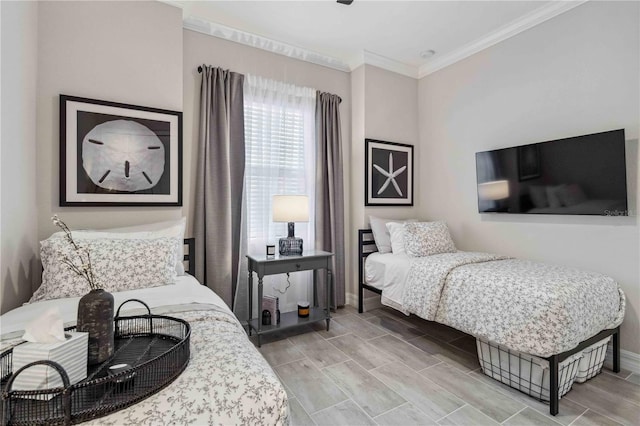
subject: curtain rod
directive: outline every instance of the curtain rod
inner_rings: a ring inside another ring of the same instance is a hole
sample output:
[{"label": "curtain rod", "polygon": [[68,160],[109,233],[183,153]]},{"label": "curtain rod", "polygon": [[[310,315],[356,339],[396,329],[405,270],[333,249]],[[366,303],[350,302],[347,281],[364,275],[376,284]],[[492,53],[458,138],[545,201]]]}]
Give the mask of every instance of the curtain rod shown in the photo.
[{"label": "curtain rod", "polygon": [[[202,66],[198,66],[197,71],[198,69],[198,73],[202,73],[203,69],[203,67]],[[340,104],[342,101],[341,97],[339,96],[338,95],[339,101]],[[326,93],[330,94],[332,93],[326,92],[320,92],[322,93]]]}]

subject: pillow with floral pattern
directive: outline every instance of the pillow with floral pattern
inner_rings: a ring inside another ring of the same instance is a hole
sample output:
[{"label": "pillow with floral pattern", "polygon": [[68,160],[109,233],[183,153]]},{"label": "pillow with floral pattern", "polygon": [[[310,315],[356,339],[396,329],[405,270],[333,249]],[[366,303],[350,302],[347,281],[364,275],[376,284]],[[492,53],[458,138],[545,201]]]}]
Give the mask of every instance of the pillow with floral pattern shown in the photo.
[{"label": "pillow with floral pattern", "polygon": [[[177,260],[175,248],[179,237],[164,237],[155,239],[105,239],[76,241],[77,244],[89,250],[93,272],[99,287],[109,292],[115,292],[175,284],[176,274],[175,264]],[[79,297],[89,293],[90,287],[86,280],[74,272],[63,260],[67,258],[75,262],[77,255],[67,239],[61,236],[41,241],[41,259],[43,267],[42,283],[31,298],[30,302],[69,297]]]},{"label": "pillow with floral pattern", "polygon": [[407,254],[411,257],[423,257],[441,253],[451,253],[456,252],[456,248],[451,237],[446,223],[441,221],[429,222],[406,223],[403,225],[405,229],[405,249]]}]

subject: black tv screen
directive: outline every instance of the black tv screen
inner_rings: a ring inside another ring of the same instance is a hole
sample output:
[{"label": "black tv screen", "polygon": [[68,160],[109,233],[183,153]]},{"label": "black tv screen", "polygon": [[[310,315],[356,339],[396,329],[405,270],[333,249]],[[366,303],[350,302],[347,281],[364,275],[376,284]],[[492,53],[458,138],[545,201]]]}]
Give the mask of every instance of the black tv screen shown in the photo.
[{"label": "black tv screen", "polygon": [[496,212],[501,213],[538,214],[628,216],[624,129],[611,131],[489,151],[476,153],[476,164],[478,191],[478,207],[480,213]]}]

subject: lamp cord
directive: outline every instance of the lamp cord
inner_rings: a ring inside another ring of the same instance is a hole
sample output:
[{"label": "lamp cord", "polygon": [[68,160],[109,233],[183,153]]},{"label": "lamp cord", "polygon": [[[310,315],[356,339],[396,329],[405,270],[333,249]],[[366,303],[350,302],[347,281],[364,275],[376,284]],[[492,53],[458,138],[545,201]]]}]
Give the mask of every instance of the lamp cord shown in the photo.
[{"label": "lamp cord", "polygon": [[284,295],[288,289],[291,285],[290,278],[290,273],[286,273],[287,279],[287,284],[286,288],[282,291],[274,286],[272,288],[279,293]]}]

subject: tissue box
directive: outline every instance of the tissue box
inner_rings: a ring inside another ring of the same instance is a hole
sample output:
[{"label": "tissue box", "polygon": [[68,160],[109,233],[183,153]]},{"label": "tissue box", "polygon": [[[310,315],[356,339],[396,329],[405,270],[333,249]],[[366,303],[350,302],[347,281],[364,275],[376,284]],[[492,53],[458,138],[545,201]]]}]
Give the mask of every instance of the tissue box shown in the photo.
[{"label": "tissue box", "polygon": [[[66,332],[67,338],[64,342],[46,343],[37,343],[27,342],[16,346],[13,350],[13,368],[14,373],[24,366],[32,362],[42,360],[48,360],[59,363],[65,370],[72,385],[87,377],[88,337],[88,332]],[[30,390],[49,389],[63,386],[62,378],[54,368],[44,365],[39,365],[28,368],[19,374],[13,383],[12,390]]]}]

